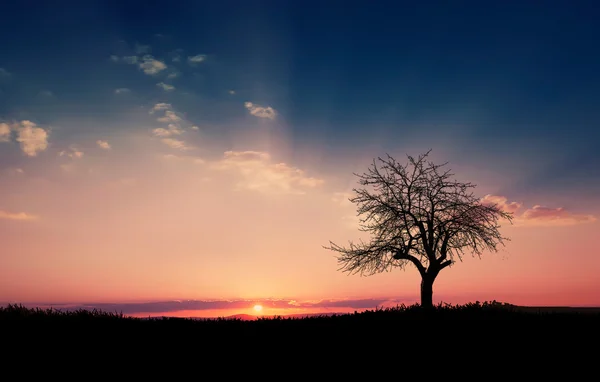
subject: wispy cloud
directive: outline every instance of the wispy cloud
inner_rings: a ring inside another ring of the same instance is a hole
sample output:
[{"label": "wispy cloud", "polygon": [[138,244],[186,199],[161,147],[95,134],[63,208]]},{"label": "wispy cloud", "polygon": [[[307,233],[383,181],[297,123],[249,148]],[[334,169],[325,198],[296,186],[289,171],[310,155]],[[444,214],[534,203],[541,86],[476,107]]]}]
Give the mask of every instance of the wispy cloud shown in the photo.
[{"label": "wispy cloud", "polygon": [[198,64],[204,62],[206,59],[206,55],[202,54],[197,54],[199,55],[192,56],[188,56],[188,63],[190,63],[192,65]]},{"label": "wispy cloud", "polygon": [[117,88],[119,89],[115,89],[114,93],[117,94],[123,94],[130,93],[131,91],[130,89],[126,88]]},{"label": "wispy cloud", "polygon": [[158,111],[166,110],[170,110],[172,108],[171,104],[165,103],[156,103],[151,109],[149,113],[152,114]]},{"label": "wispy cloud", "polygon": [[166,110],[164,116],[162,117],[157,118],[157,121],[167,123],[180,122],[182,119],[174,112],[170,110]]},{"label": "wispy cloud", "polygon": [[273,120],[276,118],[277,113],[273,108],[269,106],[265,107],[255,104],[251,102],[245,102],[244,107],[249,111],[251,115],[262,118],[267,118]]},{"label": "wispy cloud", "polygon": [[60,151],[58,154],[60,157],[64,156],[68,157],[72,159],[79,159],[83,157],[84,156],[84,152],[80,150],[75,146],[70,146],[69,149]]},{"label": "wispy cloud", "polygon": [[54,95],[54,93],[52,91],[48,90],[41,90],[38,94],[38,96],[45,97],[53,97]]},{"label": "wispy cloud", "polygon": [[521,207],[523,203],[511,202],[509,203],[507,198],[503,196],[498,196],[489,194],[484,196],[481,200],[482,204],[491,205],[496,205],[503,211],[509,213],[514,213],[518,211]]},{"label": "wispy cloud", "polygon": [[90,310],[95,309],[110,312],[121,312],[125,314],[160,313],[187,311],[250,309],[256,304],[260,304],[266,309],[289,309],[291,314],[298,309],[350,309],[354,310],[373,309],[384,306],[389,307],[401,304],[402,300],[391,298],[381,299],[327,299],[311,301],[304,301],[289,299],[250,299],[228,300],[178,300],[151,302],[127,303],[106,303],[73,305],[61,304],[52,306],[63,311],[82,309]]},{"label": "wispy cloud", "polygon": [[5,78],[7,78],[11,76],[12,74],[8,71],[5,69],[0,67],[0,79]]},{"label": "wispy cloud", "polygon": [[175,90],[175,87],[173,85],[167,84],[163,82],[159,82],[161,83],[157,83],[156,86],[164,90],[165,91],[171,91]]},{"label": "wispy cloud", "polygon": [[191,147],[187,146],[185,142],[184,141],[172,138],[163,138],[161,141],[168,146],[174,149],[183,150],[188,150],[192,149]]},{"label": "wispy cloud", "polygon": [[147,75],[154,75],[166,69],[167,69],[167,65],[163,62],[155,59],[152,55],[148,55],[143,56],[139,65],[140,69]]},{"label": "wispy cloud", "polygon": [[513,202],[509,202],[505,196],[488,195],[481,199],[483,204],[494,204],[504,211],[513,214],[515,225],[524,226],[568,226],[586,223],[592,223],[598,220],[595,216],[587,214],[575,214],[568,211],[561,207],[553,208],[539,205],[535,205],[531,208],[527,209],[520,214],[516,214],[522,208],[522,203]]},{"label": "wispy cloud", "polygon": [[183,131],[179,125],[175,124],[168,124],[167,128],[157,128],[153,129],[153,134],[158,137],[168,137],[174,135],[180,135],[184,132]]},{"label": "wispy cloud", "polygon": [[285,163],[272,163],[270,154],[265,152],[251,151],[226,151],[222,159],[212,164],[212,168],[218,170],[236,171],[243,179],[237,183],[238,189],[244,189],[268,193],[281,193],[304,194],[306,189],[314,188],[324,183],[322,179],[307,176],[303,170],[290,166]]},{"label": "wispy cloud", "polygon": [[105,150],[109,150],[111,149],[111,145],[106,141],[102,140],[97,140],[96,143],[100,148]]},{"label": "wispy cloud", "polygon": [[134,52],[138,55],[145,54],[149,53],[151,49],[149,45],[144,45],[136,43],[134,48]]},{"label": "wispy cloud", "polygon": [[121,59],[128,64],[136,64],[140,61],[139,60],[137,56],[126,56]]},{"label": "wispy cloud", "polygon": [[11,127],[6,123],[0,123],[0,142],[9,142],[11,137]]},{"label": "wispy cloud", "polygon": [[13,213],[1,210],[0,211],[0,219],[12,220],[21,221],[28,221],[37,220],[40,218],[37,216],[22,212],[18,213]]}]

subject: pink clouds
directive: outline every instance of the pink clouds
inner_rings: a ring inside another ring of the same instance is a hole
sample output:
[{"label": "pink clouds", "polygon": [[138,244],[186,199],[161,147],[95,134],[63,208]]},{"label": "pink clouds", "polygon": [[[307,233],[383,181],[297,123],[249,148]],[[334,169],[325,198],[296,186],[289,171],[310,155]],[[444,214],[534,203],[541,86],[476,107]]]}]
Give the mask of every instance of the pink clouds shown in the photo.
[{"label": "pink clouds", "polygon": [[513,202],[508,203],[506,197],[501,196],[497,196],[488,194],[482,199],[482,203],[490,205],[491,204],[495,204],[500,207],[502,211],[509,213],[516,213],[520,209],[522,205],[521,203]]},{"label": "pink clouds", "polygon": [[38,218],[37,216],[22,212],[18,213],[13,213],[1,210],[0,211],[0,219],[12,220],[21,221],[28,221],[37,220]]},{"label": "pink clouds", "polygon": [[503,211],[513,214],[515,224],[520,226],[524,225],[531,226],[567,226],[586,223],[591,223],[597,220],[593,215],[576,214],[566,211],[563,207],[553,208],[539,205],[535,205],[531,208],[527,209],[520,214],[516,214],[522,208],[522,203],[514,202],[509,203],[507,198],[503,196],[492,195],[488,194],[481,199],[482,203],[490,205],[495,204]]},{"label": "pink clouds", "polygon": [[538,205],[535,205],[534,207],[525,211],[519,218],[528,224],[543,225],[574,225],[584,223],[591,223],[597,220],[593,215],[574,214],[567,211],[563,208],[550,208]]}]

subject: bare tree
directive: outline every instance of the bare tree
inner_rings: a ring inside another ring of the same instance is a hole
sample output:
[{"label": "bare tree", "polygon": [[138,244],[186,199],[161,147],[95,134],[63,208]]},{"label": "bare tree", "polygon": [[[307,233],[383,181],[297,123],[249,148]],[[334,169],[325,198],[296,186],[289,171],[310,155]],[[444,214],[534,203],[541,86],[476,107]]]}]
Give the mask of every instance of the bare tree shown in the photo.
[{"label": "bare tree", "polygon": [[475,185],[471,183],[462,183],[451,179],[455,174],[442,169],[448,162],[438,165],[427,160],[430,150],[416,159],[408,155],[408,164],[402,165],[390,156],[373,161],[367,172],[358,176],[360,185],[370,188],[353,189],[355,196],[348,200],[357,205],[357,212],[360,217],[360,230],[371,234],[371,242],[349,243],[349,247],[342,247],[332,242],[325,248],[338,252],[338,262],[344,272],[372,275],[397,267],[404,269],[407,264],[414,264],[421,276],[421,307],[433,307],[433,284],[440,271],[451,265],[467,252],[480,257],[485,250],[497,252],[497,245],[509,239],[500,235],[498,222],[502,217],[512,223],[512,214],[505,212],[497,204],[485,204],[470,191]]}]

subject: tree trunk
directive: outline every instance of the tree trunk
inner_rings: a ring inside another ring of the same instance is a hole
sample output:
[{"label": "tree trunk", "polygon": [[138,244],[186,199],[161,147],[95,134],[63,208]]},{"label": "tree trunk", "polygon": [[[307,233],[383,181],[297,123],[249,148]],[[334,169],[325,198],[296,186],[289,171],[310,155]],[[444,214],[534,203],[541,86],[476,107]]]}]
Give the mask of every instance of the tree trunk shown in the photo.
[{"label": "tree trunk", "polygon": [[433,308],[433,283],[435,278],[430,275],[426,274],[422,277],[421,286],[421,306],[424,308]]}]

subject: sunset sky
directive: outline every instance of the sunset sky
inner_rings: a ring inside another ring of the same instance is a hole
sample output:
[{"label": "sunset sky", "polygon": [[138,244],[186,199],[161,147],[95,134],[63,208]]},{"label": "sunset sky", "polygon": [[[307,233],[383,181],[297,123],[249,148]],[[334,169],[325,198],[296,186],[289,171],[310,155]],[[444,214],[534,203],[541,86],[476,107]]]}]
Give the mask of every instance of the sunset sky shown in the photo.
[{"label": "sunset sky", "polygon": [[388,153],[402,161],[432,149],[431,159],[448,163],[458,179],[477,183],[476,194],[501,204],[516,217],[513,225],[503,224],[500,232],[511,239],[499,252],[465,260],[441,272],[434,286],[434,303],[494,300],[523,305],[600,306],[600,149],[600,53],[600,9],[595,2],[513,2],[497,1],[419,2],[408,6],[399,1],[173,1],[162,3],[89,0],[85,1],[3,1],[0,45],[0,302],[43,306],[100,308],[137,315],[215,316],[254,312],[253,305],[263,305],[262,314],[350,311],[418,302],[420,276],[414,267],[368,277],[340,273],[334,253],[323,248],[330,240],[340,244],[366,236],[358,230],[355,206],[347,200],[358,179],[352,173],[366,171],[373,158]]}]

